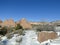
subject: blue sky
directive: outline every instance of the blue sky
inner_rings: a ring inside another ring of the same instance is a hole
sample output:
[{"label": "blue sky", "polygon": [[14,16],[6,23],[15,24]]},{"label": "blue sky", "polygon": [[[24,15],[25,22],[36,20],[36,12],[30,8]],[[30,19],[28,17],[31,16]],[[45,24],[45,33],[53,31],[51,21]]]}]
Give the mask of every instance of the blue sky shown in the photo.
[{"label": "blue sky", "polygon": [[0,0],[0,19],[3,20],[10,19],[11,18],[15,20],[16,21],[22,19],[20,18],[25,18],[30,21],[39,21],[46,20],[47,21],[60,20],[60,0]]}]

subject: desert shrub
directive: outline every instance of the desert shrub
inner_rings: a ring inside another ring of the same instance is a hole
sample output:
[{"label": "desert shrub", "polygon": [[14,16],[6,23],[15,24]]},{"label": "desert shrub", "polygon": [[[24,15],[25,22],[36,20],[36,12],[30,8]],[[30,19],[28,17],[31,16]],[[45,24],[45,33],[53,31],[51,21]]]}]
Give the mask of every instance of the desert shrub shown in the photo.
[{"label": "desert shrub", "polygon": [[37,26],[37,31],[54,31],[54,26],[52,25],[47,24],[45,25],[40,25],[38,28]]},{"label": "desert shrub", "polygon": [[15,30],[23,29],[23,28],[20,24],[17,24],[16,28],[15,26]]},{"label": "desert shrub", "polygon": [[5,35],[7,32],[7,27],[2,27],[1,31],[0,29],[0,34],[3,35]]},{"label": "desert shrub", "polygon": [[2,27],[0,24],[0,29]]}]

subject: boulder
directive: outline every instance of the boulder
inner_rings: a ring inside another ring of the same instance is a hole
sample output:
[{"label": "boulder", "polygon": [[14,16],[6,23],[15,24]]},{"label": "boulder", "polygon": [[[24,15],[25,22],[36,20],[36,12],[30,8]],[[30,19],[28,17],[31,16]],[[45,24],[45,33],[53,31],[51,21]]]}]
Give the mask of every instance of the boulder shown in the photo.
[{"label": "boulder", "polygon": [[41,31],[43,32],[39,32],[38,35],[38,41],[41,42],[47,41],[49,39],[54,39],[58,37],[57,33],[53,32],[45,31]]}]

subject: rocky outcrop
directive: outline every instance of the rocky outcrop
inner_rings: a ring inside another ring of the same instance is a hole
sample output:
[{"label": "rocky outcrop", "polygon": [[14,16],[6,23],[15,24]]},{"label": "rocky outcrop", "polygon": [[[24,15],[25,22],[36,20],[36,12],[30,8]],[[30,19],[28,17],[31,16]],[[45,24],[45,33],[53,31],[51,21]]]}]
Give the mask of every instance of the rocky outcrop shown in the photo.
[{"label": "rocky outcrop", "polygon": [[32,27],[30,23],[24,18],[22,19],[18,22],[24,29],[31,29]]},{"label": "rocky outcrop", "polygon": [[43,31],[41,32],[39,32],[38,35],[38,41],[41,42],[47,41],[49,39],[54,39],[58,37],[57,34],[58,33],[46,31],[45,32]]},{"label": "rocky outcrop", "polygon": [[0,19],[0,26],[3,22],[2,19],[1,21]]},{"label": "rocky outcrop", "polygon": [[11,27],[15,27],[16,24],[15,24],[14,20],[10,19],[11,20],[5,20],[2,24],[3,28],[4,26]]}]

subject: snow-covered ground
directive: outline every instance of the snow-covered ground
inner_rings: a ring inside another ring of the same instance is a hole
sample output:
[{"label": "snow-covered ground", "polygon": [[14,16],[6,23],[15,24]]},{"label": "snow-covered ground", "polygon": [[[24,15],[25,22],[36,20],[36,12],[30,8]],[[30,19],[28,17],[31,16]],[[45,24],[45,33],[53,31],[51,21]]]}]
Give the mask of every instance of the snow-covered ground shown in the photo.
[{"label": "snow-covered ground", "polygon": [[[14,35],[11,39],[7,39],[7,37],[5,36],[1,38],[3,40],[0,41],[0,45],[60,45],[60,37],[54,40],[48,40],[41,43],[40,44],[37,40],[37,34],[35,30],[27,30],[26,32],[25,30],[25,35],[23,36],[18,34],[14,34]],[[56,32],[58,33],[59,36],[60,34],[60,32]],[[20,43],[21,38],[22,40]]]},{"label": "snow-covered ground", "polygon": [[37,36],[36,32],[32,30],[28,30],[28,32],[27,30],[24,37],[23,35],[23,39],[21,45],[40,45],[40,44],[37,40]]},{"label": "snow-covered ground", "polygon": [[[27,31],[25,31],[25,35],[24,36],[17,36],[18,34],[14,34],[14,36],[11,39],[7,39],[7,37],[6,36],[2,37],[2,40],[1,43],[3,42],[3,45],[7,44],[6,45],[40,45],[40,43],[37,41],[37,35],[35,31],[32,30],[27,30]],[[16,40],[19,40],[22,37],[22,42],[16,42]],[[4,42],[5,41],[5,43]],[[2,44],[1,44],[2,45]]]},{"label": "snow-covered ground", "polygon": [[5,36],[1,38],[2,40],[0,42],[1,45],[20,45],[20,40],[22,39],[22,35],[17,34],[13,34],[15,35],[10,39],[6,39],[8,38]]}]

